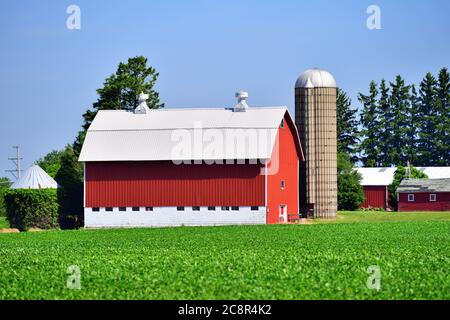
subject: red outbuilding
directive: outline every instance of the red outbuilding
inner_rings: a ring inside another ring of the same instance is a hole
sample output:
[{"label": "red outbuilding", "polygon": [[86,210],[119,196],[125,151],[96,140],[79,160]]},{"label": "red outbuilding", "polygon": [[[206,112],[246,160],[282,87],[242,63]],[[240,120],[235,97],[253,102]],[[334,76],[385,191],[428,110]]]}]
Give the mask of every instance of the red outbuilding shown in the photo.
[{"label": "red outbuilding", "polygon": [[388,186],[392,183],[394,175],[396,168],[384,167],[376,168],[378,167],[365,167],[363,168],[356,168],[357,172],[361,175],[362,179],[361,184],[363,188],[364,194],[364,201],[361,206],[363,208],[379,208],[386,209],[390,208],[390,195],[388,191]]},{"label": "red outbuilding", "polygon": [[398,211],[450,211],[450,179],[407,179],[403,180],[397,190],[398,194]]},{"label": "red outbuilding", "polygon": [[271,107],[249,108],[245,101],[246,93],[240,91],[238,104],[233,108],[176,109],[172,108],[151,110],[145,105],[145,97],[141,96],[139,105],[134,111],[112,110],[98,112],[87,133],[80,157],[85,166],[85,227],[159,226],[249,224],[278,223],[298,218],[299,208],[299,185],[298,178],[299,162],[304,160],[297,129],[286,107]]},{"label": "red outbuilding", "polygon": [[[392,209],[390,201],[391,196],[388,190],[389,185],[393,183],[396,167],[360,167],[362,168],[355,168],[362,178],[361,182],[364,192],[365,199],[361,206],[363,208],[373,208]],[[416,167],[417,170],[423,173],[431,180],[447,178],[450,178],[450,167]]]}]

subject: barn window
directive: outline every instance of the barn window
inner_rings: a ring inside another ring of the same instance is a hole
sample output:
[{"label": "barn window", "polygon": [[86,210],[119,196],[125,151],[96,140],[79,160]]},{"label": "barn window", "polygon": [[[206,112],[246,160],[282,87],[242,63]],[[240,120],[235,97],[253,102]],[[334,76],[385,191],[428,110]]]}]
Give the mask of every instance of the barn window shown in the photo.
[{"label": "barn window", "polygon": [[408,202],[414,202],[415,201],[414,194],[408,194]]},{"label": "barn window", "polygon": [[229,211],[230,210],[229,206],[222,206],[221,209],[223,211]]},{"label": "barn window", "polygon": [[237,206],[233,206],[231,207],[232,211],[239,211],[239,207]]},{"label": "barn window", "polygon": [[94,212],[99,212],[100,210],[100,208],[98,207],[93,207],[92,210]]},{"label": "barn window", "polygon": [[436,202],[436,194],[430,194],[429,197],[429,201],[432,202]]},{"label": "barn window", "polygon": [[286,189],[285,188],[285,181],[283,180],[282,179],[280,185],[282,190]]},{"label": "barn window", "polygon": [[112,212],[113,210],[113,208],[111,207],[107,207],[104,209],[108,212]]},{"label": "barn window", "polygon": [[153,211],[153,207],[149,206],[151,207],[146,207],[145,210],[148,211]]},{"label": "barn window", "polygon": [[284,123],[284,119],[282,119],[280,124],[280,128],[284,128],[285,127]]},{"label": "barn window", "polygon": [[208,211],[214,211],[217,209],[213,206],[209,206],[211,207],[208,207]]},{"label": "barn window", "polygon": [[259,209],[259,207],[257,206],[252,206],[251,209],[251,211],[258,211]]},{"label": "barn window", "polygon": [[194,211],[200,211],[200,207],[198,206],[193,206],[192,209]]},{"label": "barn window", "polygon": [[178,208],[177,206],[177,211],[184,211],[184,207],[183,206],[179,206]]},{"label": "barn window", "polygon": [[132,211],[140,211],[140,207],[132,207]]},{"label": "barn window", "polygon": [[123,211],[121,212],[126,211],[126,207],[119,207],[119,211]]}]

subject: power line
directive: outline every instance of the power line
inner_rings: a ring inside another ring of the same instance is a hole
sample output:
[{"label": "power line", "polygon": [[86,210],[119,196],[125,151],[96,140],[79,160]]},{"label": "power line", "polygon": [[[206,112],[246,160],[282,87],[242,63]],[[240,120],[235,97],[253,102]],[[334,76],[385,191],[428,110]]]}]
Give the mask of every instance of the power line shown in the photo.
[{"label": "power line", "polygon": [[21,160],[24,159],[20,157],[20,146],[13,146],[14,149],[16,149],[16,157],[8,158],[8,160],[11,160],[16,167],[16,169],[6,170],[4,171],[9,172],[14,176],[15,179],[20,179],[21,173],[24,170],[21,170]]}]

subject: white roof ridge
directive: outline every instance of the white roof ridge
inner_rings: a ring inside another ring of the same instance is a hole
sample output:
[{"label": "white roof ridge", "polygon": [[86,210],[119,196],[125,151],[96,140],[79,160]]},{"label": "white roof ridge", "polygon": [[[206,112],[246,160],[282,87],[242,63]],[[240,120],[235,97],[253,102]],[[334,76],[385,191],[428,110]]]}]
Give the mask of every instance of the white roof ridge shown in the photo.
[{"label": "white roof ridge", "polygon": [[160,128],[156,128],[126,129],[91,129],[93,130],[88,129],[88,131],[93,132],[107,132],[128,131],[163,131],[184,130],[207,129],[220,129],[224,130],[229,129],[259,129],[266,130],[271,129],[275,129],[278,127],[266,127],[268,126],[260,127],[234,127],[230,126],[228,127],[176,127]]},{"label": "white roof ridge", "polygon": [[[161,108],[149,109],[150,112],[176,111],[189,111],[191,110],[196,111],[200,110],[207,111],[225,111],[223,110],[229,111],[233,111],[233,107],[163,107],[165,108]],[[247,111],[266,109],[286,109],[289,107],[285,106],[252,106],[247,109]],[[113,110],[109,109],[107,110],[100,110],[97,112],[122,112],[133,113],[133,111],[120,109],[121,110]]]}]

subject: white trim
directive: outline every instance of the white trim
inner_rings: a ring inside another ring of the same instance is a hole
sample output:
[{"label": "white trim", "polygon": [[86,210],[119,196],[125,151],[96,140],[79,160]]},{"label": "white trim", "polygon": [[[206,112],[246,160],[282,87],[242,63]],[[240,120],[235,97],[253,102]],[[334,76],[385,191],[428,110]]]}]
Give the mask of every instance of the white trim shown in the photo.
[{"label": "white trim", "polygon": [[209,211],[207,206],[201,206],[199,211],[193,211],[191,207],[185,207],[185,211],[177,211],[177,207],[153,207],[153,211],[145,211],[145,207],[140,207],[140,211],[132,211],[132,207],[127,207],[125,211],[119,211],[119,207],[113,207],[113,211],[107,211],[103,207],[97,212],[93,212],[91,208],[85,208],[85,227],[89,228],[118,227],[154,227],[177,226],[203,226],[226,225],[239,225],[262,224],[266,224],[266,206],[261,206],[256,210],[251,210],[251,207],[239,207],[239,210],[234,211],[230,209],[222,211],[220,207],[216,207],[216,211]]},{"label": "white trim", "polygon": [[[437,200],[437,196],[434,192],[434,194],[429,194],[429,202],[436,202]],[[434,196],[434,198],[432,201],[432,196]]]},{"label": "white trim", "polygon": [[86,205],[86,162],[83,162],[83,176],[84,174],[83,181],[83,206],[85,209]]},{"label": "white trim", "polygon": [[300,171],[300,160],[298,160],[297,178],[297,197],[298,207],[297,205],[298,210],[298,214],[301,215],[300,204],[300,187],[299,183],[300,183],[299,177]]},{"label": "white trim", "polygon": [[[287,205],[285,204],[280,204],[279,207],[279,211],[278,222],[281,223],[287,223],[288,221],[288,216]],[[281,221],[281,218],[283,218],[283,221]]]},{"label": "white trim", "polygon": [[388,186],[385,186],[385,209],[387,210],[389,207],[389,199]]},{"label": "white trim", "polygon": [[[415,197],[413,193],[409,193],[407,196],[408,200],[408,202],[415,202]],[[411,196],[413,197],[410,197]]]},{"label": "white trim", "polygon": [[266,161],[265,164],[265,168],[264,172],[265,176],[265,205],[267,208],[268,204],[268,186],[267,182],[268,184],[267,169],[267,165],[268,161]]}]

